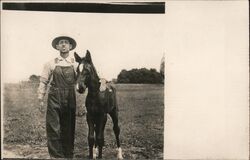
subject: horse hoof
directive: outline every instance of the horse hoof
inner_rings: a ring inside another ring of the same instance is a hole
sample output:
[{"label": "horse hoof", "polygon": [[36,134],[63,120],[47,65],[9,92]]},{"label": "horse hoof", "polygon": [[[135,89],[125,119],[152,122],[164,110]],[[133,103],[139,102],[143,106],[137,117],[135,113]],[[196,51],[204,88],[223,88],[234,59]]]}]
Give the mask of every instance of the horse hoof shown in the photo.
[{"label": "horse hoof", "polygon": [[96,160],[98,152],[98,149],[94,147],[93,148],[93,159]]},{"label": "horse hoof", "polygon": [[119,148],[117,150],[117,159],[119,160],[123,160],[122,154],[122,150],[123,149]]}]

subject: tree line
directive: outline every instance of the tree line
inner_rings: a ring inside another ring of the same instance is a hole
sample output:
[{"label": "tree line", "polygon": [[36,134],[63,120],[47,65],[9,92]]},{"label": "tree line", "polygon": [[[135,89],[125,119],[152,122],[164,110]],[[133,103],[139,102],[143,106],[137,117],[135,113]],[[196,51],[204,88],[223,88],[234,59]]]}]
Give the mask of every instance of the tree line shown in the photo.
[{"label": "tree line", "polygon": [[146,83],[151,84],[164,83],[164,78],[162,74],[156,71],[156,69],[150,69],[142,68],[140,69],[132,69],[127,71],[125,69],[120,72],[117,78],[117,83]]}]

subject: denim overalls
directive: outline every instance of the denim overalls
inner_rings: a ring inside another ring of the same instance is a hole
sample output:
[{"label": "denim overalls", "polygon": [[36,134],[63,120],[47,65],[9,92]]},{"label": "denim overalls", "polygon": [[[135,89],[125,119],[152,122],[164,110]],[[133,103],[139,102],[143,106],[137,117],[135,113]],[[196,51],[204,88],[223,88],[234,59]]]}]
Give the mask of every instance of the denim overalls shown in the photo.
[{"label": "denim overalls", "polygon": [[46,129],[48,140],[48,150],[51,157],[58,158],[66,157],[67,158],[72,158],[73,156],[74,145],[75,123],[76,101],[75,89],[76,79],[76,75],[73,66],[56,66],[52,74],[52,80],[48,95],[48,102],[46,118]]}]

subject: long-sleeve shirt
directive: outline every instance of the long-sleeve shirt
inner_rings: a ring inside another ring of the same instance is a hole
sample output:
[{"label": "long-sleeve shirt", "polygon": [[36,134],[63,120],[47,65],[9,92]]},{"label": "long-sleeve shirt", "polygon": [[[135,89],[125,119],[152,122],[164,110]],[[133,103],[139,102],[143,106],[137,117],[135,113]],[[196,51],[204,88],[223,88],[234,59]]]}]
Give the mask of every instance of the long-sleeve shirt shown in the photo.
[{"label": "long-sleeve shirt", "polygon": [[42,73],[41,72],[40,83],[38,89],[38,99],[43,99],[46,93],[46,92],[48,85],[52,79],[52,75],[53,71],[54,70],[56,66],[73,66],[75,71],[75,73],[78,65],[78,63],[76,63],[74,58],[68,56],[67,58],[64,58],[60,56],[48,62],[44,65]]}]

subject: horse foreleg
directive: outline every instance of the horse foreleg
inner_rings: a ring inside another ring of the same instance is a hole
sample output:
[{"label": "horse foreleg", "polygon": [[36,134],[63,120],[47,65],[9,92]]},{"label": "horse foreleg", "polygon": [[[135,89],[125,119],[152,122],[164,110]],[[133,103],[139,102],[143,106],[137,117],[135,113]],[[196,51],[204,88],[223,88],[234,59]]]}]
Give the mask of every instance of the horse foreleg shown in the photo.
[{"label": "horse foreleg", "polygon": [[96,147],[93,147],[93,159],[96,159],[98,151]]},{"label": "horse foreleg", "polygon": [[95,143],[93,149],[93,159],[97,159],[96,158],[98,154],[98,152],[97,145],[98,147],[97,141],[98,129],[97,128],[99,127],[95,126],[94,131],[95,129]]},{"label": "horse foreleg", "polygon": [[107,120],[107,115],[105,114],[99,117],[99,124],[97,126],[98,130],[97,128],[98,132],[96,133],[98,133],[97,137],[98,151],[98,158],[102,158],[102,151],[104,144],[104,131]]},{"label": "horse foreleg", "polygon": [[91,159],[95,158],[93,156],[93,148],[95,143],[94,132],[94,123],[92,118],[87,112],[87,121],[89,130],[88,133],[88,137],[89,153],[89,158]]}]

